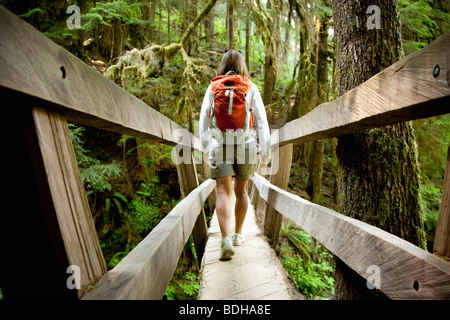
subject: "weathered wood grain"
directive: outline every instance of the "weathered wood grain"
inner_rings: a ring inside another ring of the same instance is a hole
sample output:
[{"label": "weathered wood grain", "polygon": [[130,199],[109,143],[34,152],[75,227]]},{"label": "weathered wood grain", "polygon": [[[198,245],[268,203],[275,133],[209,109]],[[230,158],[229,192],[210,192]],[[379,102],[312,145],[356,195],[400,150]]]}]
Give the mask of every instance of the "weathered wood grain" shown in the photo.
[{"label": "weathered wood grain", "polygon": [[[273,171],[270,177],[270,183],[286,191],[288,184],[291,170],[293,147],[293,143],[279,147],[276,151],[273,152],[273,162],[277,162],[279,166],[272,166]],[[279,241],[279,237],[281,230],[281,226],[282,216],[271,206],[266,206],[264,228],[264,233],[269,239],[273,248],[277,246]]]},{"label": "weathered wood grain", "polygon": [[[448,113],[450,109],[450,31],[421,50],[408,56],[382,71],[364,83],[331,102],[321,104],[304,116],[288,123],[279,129],[279,141],[281,145],[296,142],[305,142],[334,137],[376,127]],[[439,75],[435,77],[433,73],[437,66],[439,70]],[[278,139],[274,139],[271,144],[276,144]]]},{"label": "weathered wood grain", "polygon": [[84,291],[92,284],[102,277],[107,270],[94,225],[91,213],[79,172],[73,149],[69,132],[65,118],[59,114],[35,106],[32,110],[36,132],[50,191],[51,200],[53,204],[69,265],[77,265],[82,273],[78,275],[81,282],[81,288],[77,291],[80,298]]},{"label": "weathered wood grain", "polygon": [[[66,249],[65,235],[58,224],[58,217],[53,196],[48,175],[52,175],[52,181],[62,174],[56,170],[49,170],[44,161],[40,146],[42,135],[38,137],[35,120],[32,111],[32,102],[28,99],[23,100],[16,96],[9,105],[2,109],[4,119],[8,120],[9,126],[2,126],[3,145],[4,155],[1,159],[5,169],[2,176],[4,188],[0,226],[0,248],[2,255],[0,266],[0,284],[4,299],[78,299],[78,293],[76,289],[71,290],[66,286],[69,275],[66,270],[74,261],[70,262]],[[54,153],[58,151],[53,149],[48,152]],[[89,279],[84,272],[84,280]],[[82,261],[84,257],[80,256],[78,261]],[[66,201],[67,197],[60,200],[62,202]],[[72,185],[68,190],[74,190]],[[4,93],[2,88],[0,92]]]},{"label": "weathered wood grain", "polygon": [[88,125],[98,128],[150,139],[156,142],[162,142],[170,145],[187,144],[200,151],[199,139],[188,133],[189,138],[178,140],[176,130],[182,130],[181,126],[172,121],[114,83],[64,49],[53,42],[44,35],[3,7],[0,8],[0,86],[40,99],[39,105],[45,104],[59,108],[70,121]]},{"label": "weathered wood grain", "polygon": [[450,263],[417,247],[410,243],[385,231],[362,222],[345,216],[324,207],[312,203],[270,184],[267,180],[256,174],[253,180],[260,193],[261,197],[265,200],[279,212],[294,222],[325,246],[329,250],[367,280],[373,273],[369,267],[376,266],[380,268],[380,290],[393,299],[450,299]]},{"label": "weathered wood grain", "polygon": [[86,293],[82,298],[87,300],[104,299],[112,300],[125,299],[147,299],[158,300],[162,298],[176,268],[183,248],[191,233],[203,204],[215,186],[215,181],[209,179],[194,190],[175,207],[121,262],[115,268],[111,270],[97,283],[92,291]]},{"label": "weathered wood grain", "polygon": [[442,197],[440,209],[437,223],[435,235],[434,246],[433,250],[435,254],[449,261],[450,261],[450,144],[447,153],[446,167],[444,179],[444,183],[442,193]]},{"label": "weathered wood grain", "polygon": [[[176,165],[177,169],[178,179],[181,191],[182,196],[184,199],[187,195],[198,187],[199,183],[196,169],[193,156],[192,151],[188,150],[182,150],[181,152],[190,152],[190,163],[180,163]],[[201,261],[204,251],[208,237],[206,218],[203,206],[202,207],[195,223],[192,234],[196,253],[198,261]]]}]

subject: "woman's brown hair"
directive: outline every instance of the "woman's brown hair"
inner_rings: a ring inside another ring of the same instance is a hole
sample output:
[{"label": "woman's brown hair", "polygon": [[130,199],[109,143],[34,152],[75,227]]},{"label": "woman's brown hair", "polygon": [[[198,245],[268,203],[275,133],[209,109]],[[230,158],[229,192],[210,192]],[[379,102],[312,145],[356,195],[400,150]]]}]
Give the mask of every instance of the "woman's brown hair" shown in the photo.
[{"label": "woman's brown hair", "polygon": [[224,75],[230,71],[234,71],[236,73],[240,75],[248,78],[249,74],[247,66],[245,62],[245,58],[239,51],[235,50],[226,51],[218,68],[217,72],[217,76]]}]

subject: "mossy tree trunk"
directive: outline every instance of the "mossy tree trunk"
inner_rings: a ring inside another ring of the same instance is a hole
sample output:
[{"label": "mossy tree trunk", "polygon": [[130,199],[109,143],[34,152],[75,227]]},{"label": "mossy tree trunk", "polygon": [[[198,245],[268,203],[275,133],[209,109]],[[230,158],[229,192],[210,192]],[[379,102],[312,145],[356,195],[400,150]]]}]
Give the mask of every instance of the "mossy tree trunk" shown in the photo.
[{"label": "mossy tree trunk", "polygon": [[[306,114],[309,110],[309,106],[307,106],[304,100],[305,95],[302,90],[297,90],[295,97],[294,105],[291,110],[288,116],[288,121],[294,120]],[[301,27],[299,32],[300,36],[299,47],[299,53],[298,58],[300,61],[300,72],[306,69],[305,54],[307,46],[307,29],[303,25],[303,23],[299,24]],[[294,147],[292,163],[304,164],[303,163],[306,158],[305,155],[309,155],[309,152],[305,152],[309,149],[310,143],[295,143]],[[298,79],[299,84],[299,88],[306,88],[306,81],[305,76],[299,74]]]},{"label": "mossy tree trunk", "polygon": [[157,38],[156,27],[156,14],[157,0],[150,0],[149,2],[150,6],[149,7],[149,17],[148,17],[150,25],[149,32],[151,41],[155,43],[157,43],[159,39]]},{"label": "mossy tree trunk", "polygon": [[[272,21],[271,30],[274,30],[270,38],[266,39],[265,48],[264,80],[263,101],[265,105],[273,104],[273,93],[277,77],[277,64],[278,54],[279,48],[277,47],[280,38],[279,21],[279,16],[280,14],[279,9],[281,5],[281,2],[277,0],[273,0],[271,1],[267,1],[267,8],[270,13],[271,11]],[[277,44],[271,44],[272,40]]]},{"label": "mossy tree trunk", "polygon": [[251,30],[251,23],[252,25],[251,17],[251,13],[248,9],[246,16],[245,25],[246,25],[246,29],[245,48],[245,59],[247,67],[249,72],[251,72],[250,59],[250,52],[251,48],[250,44]]},{"label": "mossy tree trunk", "polygon": [[120,56],[124,49],[124,34],[121,20],[114,18],[112,22],[112,45],[111,56],[111,60],[119,56]]},{"label": "mossy tree trunk", "polygon": [[214,8],[211,8],[211,9],[204,19],[204,26],[205,36],[207,40],[207,47],[208,47],[213,50],[217,50],[217,43],[215,37],[215,17]]},{"label": "mossy tree trunk", "polygon": [[[198,0],[193,1],[185,2],[184,11],[183,26],[183,30],[188,30],[191,24],[197,16],[197,10]],[[197,24],[190,32],[190,36],[184,40],[184,48],[188,55],[190,55],[197,52],[198,47],[198,43]]]},{"label": "mossy tree trunk", "polygon": [[[317,28],[318,32],[317,37],[318,42],[317,47],[317,61],[316,63],[317,67],[316,72],[317,74],[316,97],[315,105],[317,106],[327,101],[328,87],[328,40],[329,16],[325,14],[317,19]],[[307,191],[311,198],[311,201],[315,203],[319,203],[322,183],[323,171],[324,147],[325,140],[312,141],[311,152],[309,163],[309,176],[307,188]]]},{"label": "mossy tree trunk", "polygon": [[228,0],[227,7],[227,18],[226,16],[227,26],[228,45],[228,49],[234,49],[235,42],[234,35],[234,0]]},{"label": "mossy tree trunk", "polygon": [[[338,143],[337,152],[339,161],[338,176],[340,187],[340,212],[346,215],[379,227],[425,249],[425,234],[419,187],[419,168],[416,141],[411,123],[403,123],[340,137]],[[401,58],[403,54],[398,6],[397,0],[366,0],[358,1],[334,0],[333,11],[337,46],[336,53],[338,77],[337,86],[340,96],[360,84]],[[367,288],[366,281],[337,258],[335,285],[335,299],[370,299],[383,297],[382,293]],[[381,29],[367,29],[366,22],[370,15],[365,12],[370,5],[377,5],[381,10]]]}]

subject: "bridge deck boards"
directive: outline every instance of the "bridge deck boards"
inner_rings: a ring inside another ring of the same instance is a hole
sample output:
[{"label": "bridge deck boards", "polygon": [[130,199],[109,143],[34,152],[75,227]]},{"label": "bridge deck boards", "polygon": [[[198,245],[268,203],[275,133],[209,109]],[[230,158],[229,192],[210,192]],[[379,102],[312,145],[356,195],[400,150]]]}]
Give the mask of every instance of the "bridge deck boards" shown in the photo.
[{"label": "bridge deck boards", "polygon": [[[293,299],[290,285],[283,267],[273,251],[264,239],[263,234],[255,222],[254,210],[249,200],[249,207],[244,224],[243,233],[246,239],[242,246],[235,246],[235,254],[230,261],[219,261],[221,234],[216,213],[214,213],[209,230],[209,239],[206,246],[202,266],[201,282],[198,299],[203,300],[289,300]],[[235,198],[233,193],[232,202],[232,226],[234,226],[234,206]]]}]

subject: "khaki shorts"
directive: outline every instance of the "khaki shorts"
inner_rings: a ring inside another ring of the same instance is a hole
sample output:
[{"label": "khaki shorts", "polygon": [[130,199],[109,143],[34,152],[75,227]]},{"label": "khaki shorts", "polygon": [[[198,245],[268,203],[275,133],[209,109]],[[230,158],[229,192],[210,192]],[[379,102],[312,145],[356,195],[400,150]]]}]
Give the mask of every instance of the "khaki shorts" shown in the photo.
[{"label": "khaki shorts", "polygon": [[257,155],[254,143],[249,145],[233,145],[216,147],[211,150],[209,157],[211,172],[211,177],[213,179],[226,176],[231,176],[241,181],[248,181],[253,177],[256,169],[257,159]]}]

